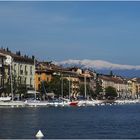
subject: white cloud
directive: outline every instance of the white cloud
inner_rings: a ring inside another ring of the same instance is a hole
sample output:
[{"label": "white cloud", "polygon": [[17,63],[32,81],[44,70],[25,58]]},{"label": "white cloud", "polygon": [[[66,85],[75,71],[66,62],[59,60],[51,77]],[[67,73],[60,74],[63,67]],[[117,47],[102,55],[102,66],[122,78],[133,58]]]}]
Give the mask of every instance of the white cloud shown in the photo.
[{"label": "white cloud", "polygon": [[63,65],[72,66],[70,65],[75,66],[73,65],[78,66],[84,66],[82,67],[87,68],[100,69],[98,70],[103,69],[119,70],[130,70],[134,69],[136,70],[140,70],[140,66],[138,65],[136,66],[132,65],[128,65],[114,64],[106,61],[100,60],[90,60],[86,59],[82,60],[74,60],[70,59],[68,60],[59,62],[55,62],[56,64]]}]

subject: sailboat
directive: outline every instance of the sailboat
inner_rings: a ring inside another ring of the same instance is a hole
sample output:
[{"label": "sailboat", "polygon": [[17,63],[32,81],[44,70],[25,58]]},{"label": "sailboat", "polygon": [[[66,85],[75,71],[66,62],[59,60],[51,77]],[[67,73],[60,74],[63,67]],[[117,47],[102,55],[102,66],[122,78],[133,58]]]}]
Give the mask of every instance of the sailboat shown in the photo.
[{"label": "sailboat", "polygon": [[[58,106],[77,106],[78,105],[78,101],[71,101],[70,97],[71,97],[70,83],[70,75],[69,77],[69,81],[68,79],[69,83],[69,93],[68,98],[64,98],[63,95],[63,77],[62,76],[64,75],[61,74],[61,80],[62,78],[61,85],[61,96],[63,96],[59,98],[59,103],[57,103]],[[56,105],[56,103],[54,104]]]},{"label": "sailboat", "polygon": [[85,91],[84,95],[85,99],[84,100],[80,100],[78,104],[78,106],[94,106],[102,103],[101,102],[100,100],[95,100],[91,98],[90,100],[88,99],[87,98],[87,88],[86,84],[87,86],[86,82],[87,80],[86,79],[86,75],[84,75],[84,93]]},{"label": "sailboat", "polygon": [[69,77],[69,103],[68,101],[69,106],[78,106],[78,101],[71,101],[70,99],[71,95],[71,91],[70,88],[71,90],[70,85],[70,75]]},{"label": "sailboat", "polygon": [[86,106],[87,104],[87,93],[86,80],[86,76],[84,74],[84,97],[85,99],[80,100],[78,104],[78,106]]}]

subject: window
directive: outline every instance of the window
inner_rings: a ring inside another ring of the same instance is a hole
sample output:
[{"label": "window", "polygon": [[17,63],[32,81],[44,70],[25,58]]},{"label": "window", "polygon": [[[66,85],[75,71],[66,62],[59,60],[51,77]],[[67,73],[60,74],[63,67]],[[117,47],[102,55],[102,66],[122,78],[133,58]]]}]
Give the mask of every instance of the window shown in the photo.
[{"label": "window", "polygon": [[19,77],[19,84],[21,84],[21,77]]},{"label": "window", "polygon": [[22,65],[20,65],[20,74],[22,75],[23,74]]},{"label": "window", "polygon": [[25,83],[23,84],[27,85],[26,84],[27,79],[25,77]]},{"label": "window", "polygon": [[32,70],[32,66],[30,66],[30,75],[34,74],[33,73]]},{"label": "window", "polygon": [[40,79],[42,78],[38,77],[38,81],[42,80]]},{"label": "window", "polygon": [[41,85],[39,83],[38,88],[39,89],[41,89]]},{"label": "window", "polygon": [[47,77],[47,82],[49,82],[49,77]]},{"label": "window", "polygon": [[14,74],[16,74],[16,64],[14,64]]},{"label": "window", "polygon": [[25,75],[29,74],[28,73],[27,70],[27,66],[25,64]]},{"label": "window", "polygon": [[30,78],[30,85],[32,85],[32,78]]}]

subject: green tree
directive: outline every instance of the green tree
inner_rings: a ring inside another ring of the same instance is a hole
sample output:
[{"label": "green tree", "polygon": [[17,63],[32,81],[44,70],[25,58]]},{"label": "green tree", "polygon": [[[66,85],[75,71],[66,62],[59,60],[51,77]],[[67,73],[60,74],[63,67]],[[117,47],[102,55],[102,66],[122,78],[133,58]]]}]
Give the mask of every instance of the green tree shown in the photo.
[{"label": "green tree", "polygon": [[18,83],[16,79],[16,76],[13,76],[13,93],[17,93],[18,87]]},{"label": "green tree", "polygon": [[11,92],[11,86],[9,82],[8,82],[5,84],[4,93],[7,93],[9,95]]},{"label": "green tree", "polygon": [[22,94],[25,98],[25,96],[27,92],[27,88],[25,84],[19,84],[17,87],[16,94],[18,94],[21,99]]},{"label": "green tree", "polygon": [[[41,84],[39,91],[40,91],[42,95],[46,92],[47,93],[53,92],[54,94],[58,96],[58,97],[62,95],[61,91],[62,89],[61,90],[62,86],[61,88],[62,84],[62,78],[59,76],[54,76],[52,80],[51,81],[47,83],[46,81],[42,81]],[[67,79],[63,78],[63,96],[69,95],[69,81]]]},{"label": "green tree", "polygon": [[[94,91],[92,89],[88,83],[86,86],[86,92],[87,96],[94,97],[95,95]],[[80,95],[85,96],[85,84],[80,84],[80,88],[79,89]]]},{"label": "green tree", "polygon": [[105,87],[105,97],[108,98],[112,98],[110,99],[117,97],[117,93],[115,88],[110,86],[109,85],[106,89]]},{"label": "green tree", "polygon": [[103,91],[101,84],[101,81],[98,81],[97,79],[96,84],[96,90],[95,91],[96,95],[99,95],[101,91],[102,93]]},{"label": "green tree", "polygon": [[95,83],[96,81],[96,86],[95,93],[96,97],[99,97],[97,98],[102,99],[102,95],[101,92],[103,92],[102,86],[102,82],[99,78],[99,74],[97,72]]}]

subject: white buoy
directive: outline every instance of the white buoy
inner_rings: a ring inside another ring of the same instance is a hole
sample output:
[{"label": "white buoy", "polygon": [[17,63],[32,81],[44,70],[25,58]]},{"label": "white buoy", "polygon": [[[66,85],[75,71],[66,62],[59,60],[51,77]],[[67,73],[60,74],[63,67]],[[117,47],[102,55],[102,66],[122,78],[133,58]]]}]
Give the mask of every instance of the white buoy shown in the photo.
[{"label": "white buoy", "polygon": [[44,137],[43,132],[42,134],[41,130],[39,130],[36,135],[36,138],[40,139]]}]

